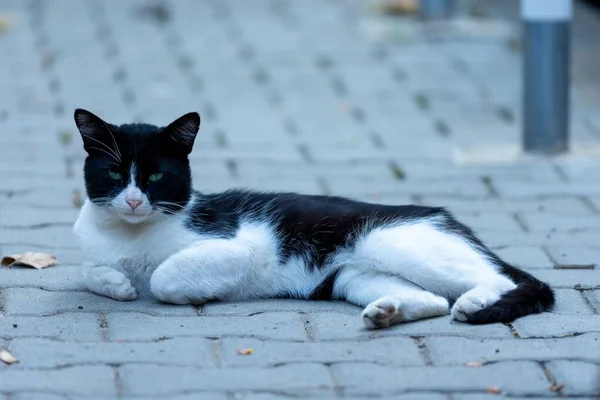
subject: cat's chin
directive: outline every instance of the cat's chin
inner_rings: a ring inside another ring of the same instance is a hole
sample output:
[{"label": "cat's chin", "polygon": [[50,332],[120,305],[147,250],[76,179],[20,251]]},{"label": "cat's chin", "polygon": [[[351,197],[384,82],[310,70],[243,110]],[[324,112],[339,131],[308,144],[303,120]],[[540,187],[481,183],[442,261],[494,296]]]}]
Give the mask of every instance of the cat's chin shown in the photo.
[{"label": "cat's chin", "polygon": [[152,218],[153,214],[151,211],[151,213],[144,215],[142,214],[124,213],[119,214],[119,218],[125,222],[131,224],[139,224],[150,221]]}]

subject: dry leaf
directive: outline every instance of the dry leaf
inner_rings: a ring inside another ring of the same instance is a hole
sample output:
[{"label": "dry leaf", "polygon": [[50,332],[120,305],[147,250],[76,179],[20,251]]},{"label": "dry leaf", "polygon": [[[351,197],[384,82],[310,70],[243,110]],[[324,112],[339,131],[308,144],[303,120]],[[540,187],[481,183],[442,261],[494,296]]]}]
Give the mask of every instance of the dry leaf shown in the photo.
[{"label": "dry leaf", "polygon": [[81,208],[83,204],[83,200],[81,194],[79,190],[75,189],[73,192],[73,206],[76,208]]},{"label": "dry leaf", "polygon": [[9,16],[4,14],[0,14],[0,33],[7,31],[11,28],[12,25],[11,20]]},{"label": "dry leaf", "polygon": [[17,363],[20,361],[14,357],[11,353],[6,350],[2,349],[4,350],[0,350],[0,360],[5,363],[8,364],[12,364]]},{"label": "dry leaf", "polygon": [[500,388],[496,386],[488,386],[485,391],[486,393],[493,394],[500,394],[501,392]]},{"label": "dry leaf", "polygon": [[25,252],[27,253],[6,256],[0,261],[0,265],[8,267],[20,266],[29,267],[40,269],[55,265],[59,263],[56,257],[52,255],[43,253],[29,252]]},{"label": "dry leaf", "polygon": [[406,14],[415,13],[419,7],[418,0],[387,0],[382,7],[382,11],[386,14]]},{"label": "dry leaf", "polygon": [[550,390],[554,392],[558,392],[564,388],[565,384],[563,383],[558,383],[560,384],[555,384],[550,386],[549,389]]},{"label": "dry leaf", "polygon": [[253,354],[253,349],[251,348],[243,349],[245,348],[239,348],[236,350],[238,355],[249,355]]},{"label": "dry leaf", "polygon": [[477,367],[482,367],[482,363],[481,362],[473,361],[471,362],[467,362],[466,365],[468,367],[476,368]]}]

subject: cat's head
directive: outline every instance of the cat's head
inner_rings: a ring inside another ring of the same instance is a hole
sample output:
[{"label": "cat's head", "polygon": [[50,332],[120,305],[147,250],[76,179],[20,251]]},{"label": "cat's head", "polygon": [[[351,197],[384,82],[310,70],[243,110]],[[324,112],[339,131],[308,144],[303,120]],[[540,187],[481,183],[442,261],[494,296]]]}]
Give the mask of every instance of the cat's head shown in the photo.
[{"label": "cat's head", "polygon": [[129,223],[140,223],[149,221],[158,216],[175,214],[185,206],[191,197],[192,189],[191,173],[188,160],[200,123],[200,116],[196,113],[189,113],[179,118],[166,127],[159,127],[148,124],[125,124],[118,126],[108,123],[86,110],[77,109],[74,114],[74,119],[83,139],[84,149],[88,154],[84,166],[85,184],[88,197],[93,204],[110,212]]}]

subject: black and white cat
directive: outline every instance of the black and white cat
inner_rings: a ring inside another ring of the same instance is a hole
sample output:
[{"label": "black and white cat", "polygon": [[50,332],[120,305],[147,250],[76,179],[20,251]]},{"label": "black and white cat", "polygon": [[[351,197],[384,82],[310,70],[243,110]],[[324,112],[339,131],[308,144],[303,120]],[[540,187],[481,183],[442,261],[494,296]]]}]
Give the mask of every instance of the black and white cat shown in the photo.
[{"label": "black and white cat", "polygon": [[459,223],[443,208],[370,204],[337,197],[232,190],[217,194],[206,194],[193,190],[188,158],[200,125],[198,113],[186,114],[164,128],[146,124],[111,125],[88,111],[77,109],[74,116],[87,153],[84,169],[87,198],[74,229],[82,245],[87,264],[84,274],[85,285],[92,292],[119,300],[132,300],[141,295],[151,295],[165,302],[179,304],[201,304],[211,300],[235,301],[279,297],[306,299],[340,299],[364,307],[362,317],[367,328],[382,328],[397,323],[444,315],[450,312],[455,319],[472,323],[506,322],[525,315],[549,310],[554,304],[553,292],[546,284],[503,261],[478,240],[469,228]]}]

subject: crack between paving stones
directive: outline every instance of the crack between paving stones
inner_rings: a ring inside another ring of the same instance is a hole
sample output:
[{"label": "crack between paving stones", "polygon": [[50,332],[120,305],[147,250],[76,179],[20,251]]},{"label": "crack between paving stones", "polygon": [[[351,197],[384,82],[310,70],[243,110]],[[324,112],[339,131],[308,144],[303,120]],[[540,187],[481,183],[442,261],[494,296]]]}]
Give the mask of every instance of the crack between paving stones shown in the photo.
[{"label": "crack between paving stones", "polygon": [[421,336],[414,336],[410,338],[412,338],[415,344],[418,348],[420,354],[424,361],[426,366],[433,366],[434,364],[430,354],[429,350],[426,345],[425,337]]},{"label": "crack between paving stones", "polygon": [[301,311],[297,314],[299,314],[304,327],[304,330],[307,338],[309,342],[314,342],[314,333],[308,314],[302,311]]},{"label": "crack between paving stones", "polygon": [[117,399],[121,399],[123,396],[123,383],[122,379],[120,375],[119,364],[107,364],[111,366],[113,372],[114,382]]},{"label": "crack between paving stones", "polygon": [[562,392],[562,387],[557,386],[560,384],[558,383],[554,377],[551,372],[547,367],[545,362],[538,362],[538,364],[542,370],[546,378],[550,385],[548,389],[554,392],[558,394],[557,395],[562,397],[563,393]]},{"label": "crack between paving stones", "polygon": [[100,313],[98,316],[98,320],[102,342],[108,342],[109,340],[109,330],[107,318],[105,313]]}]

